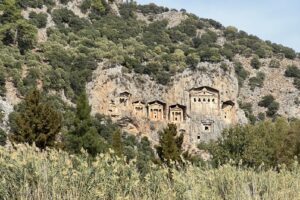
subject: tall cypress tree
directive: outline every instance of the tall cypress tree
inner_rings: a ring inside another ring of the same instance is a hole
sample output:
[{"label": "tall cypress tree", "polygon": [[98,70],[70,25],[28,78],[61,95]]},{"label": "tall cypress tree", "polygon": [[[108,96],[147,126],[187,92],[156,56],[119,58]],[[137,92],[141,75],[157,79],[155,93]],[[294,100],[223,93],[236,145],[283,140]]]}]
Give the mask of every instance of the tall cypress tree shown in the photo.
[{"label": "tall cypress tree", "polygon": [[62,125],[62,118],[61,113],[53,108],[48,102],[43,102],[41,94],[38,90],[34,90],[26,96],[24,103],[19,107],[16,112],[11,119],[11,123],[13,123],[13,133],[10,137],[12,142],[21,143],[27,143],[31,144],[36,143],[36,146],[42,149],[55,146],[56,135],[59,133]]},{"label": "tall cypress tree", "polygon": [[168,124],[168,127],[166,128],[160,133],[159,138],[159,146],[156,147],[157,152],[159,156],[162,161],[168,163],[166,164],[170,164],[170,161],[175,161],[180,162],[181,160],[180,156],[182,153],[183,134],[177,136],[177,128],[175,124]]},{"label": "tall cypress tree", "polygon": [[76,112],[76,116],[73,123],[74,125],[74,130],[70,131],[66,136],[66,149],[73,153],[79,153],[82,148],[86,150],[90,154],[95,157],[99,153],[103,153],[108,149],[108,145],[104,138],[100,136],[97,130],[90,114],[91,110],[91,106],[89,105],[88,98],[85,92],[84,92],[78,97],[77,101]]},{"label": "tall cypress tree", "polygon": [[122,142],[121,133],[119,129],[115,131],[112,136],[112,147],[114,150],[116,154],[116,155],[121,156],[123,153],[123,146]]}]

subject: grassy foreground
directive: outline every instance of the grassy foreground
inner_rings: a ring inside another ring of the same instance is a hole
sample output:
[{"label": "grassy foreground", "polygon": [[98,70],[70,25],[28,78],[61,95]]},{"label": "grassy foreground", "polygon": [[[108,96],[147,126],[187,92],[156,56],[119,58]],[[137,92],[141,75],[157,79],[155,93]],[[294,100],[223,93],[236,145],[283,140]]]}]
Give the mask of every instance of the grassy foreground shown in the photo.
[{"label": "grassy foreground", "polygon": [[245,170],[226,165],[217,169],[203,169],[189,165],[185,170],[173,171],[173,181],[168,180],[168,169],[159,167],[152,165],[150,173],[141,181],[134,162],[128,164],[123,160],[115,157],[109,154],[103,155],[99,155],[94,161],[90,161],[87,155],[78,156],[74,156],[62,151],[52,150],[41,152],[32,147],[21,145],[15,150],[7,150],[0,146],[0,199],[79,199],[134,199],[138,200],[147,199],[242,199],[268,199],[272,200],[281,199],[300,199],[300,171],[297,166],[292,172],[284,171],[277,173],[273,171],[257,172],[250,170]]}]

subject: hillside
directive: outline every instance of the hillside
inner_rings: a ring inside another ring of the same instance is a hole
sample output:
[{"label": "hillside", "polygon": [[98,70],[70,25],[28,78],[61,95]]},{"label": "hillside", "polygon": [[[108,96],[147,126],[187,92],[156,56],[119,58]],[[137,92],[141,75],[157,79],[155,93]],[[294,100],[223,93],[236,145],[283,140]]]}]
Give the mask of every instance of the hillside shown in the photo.
[{"label": "hillside", "polygon": [[[185,143],[187,145],[209,140],[220,136],[222,130],[230,125],[257,121],[278,116],[289,118],[300,118],[300,62],[298,54],[292,49],[269,41],[264,41],[234,27],[226,27],[211,19],[203,19],[183,10],[179,11],[153,5],[139,5],[117,1],[85,0],[5,0],[0,6],[0,52],[0,108],[4,113],[2,127],[7,128],[8,115],[32,88],[36,87],[61,100],[68,106],[72,107],[78,95],[84,91],[88,93],[93,112],[108,115],[122,127],[124,131],[132,134],[149,136],[156,143],[158,139],[158,132],[170,122],[178,123],[178,130],[187,135]],[[213,96],[210,100],[219,102],[208,108],[193,106],[191,97],[205,91]],[[150,120],[151,104],[162,114],[152,116],[161,120]],[[263,97],[272,95],[271,100],[260,103]],[[181,118],[171,118],[172,108]],[[134,109],[142,109],[138,116]],[[126,107],[116,105],[117,101]],[[128,108],[126,102],[131,103]]]}]

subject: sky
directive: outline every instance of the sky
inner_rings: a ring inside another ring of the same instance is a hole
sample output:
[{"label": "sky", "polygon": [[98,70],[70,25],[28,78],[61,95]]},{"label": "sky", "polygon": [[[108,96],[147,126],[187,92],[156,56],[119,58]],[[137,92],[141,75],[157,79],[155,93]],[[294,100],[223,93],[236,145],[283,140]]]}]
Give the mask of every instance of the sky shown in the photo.
[{"label": "sky", "polygon": [[189,12],[193,13],[202,18],[210,18],[220,22],[225,26],[234,26],[240,30],[246,31],[247,33],[255,35],[264,40],[269,40],[276,43],[285,45],[294,49],[298,52],[300,52],[300,0],[136,0],[140,4],[154,3],[161,6],[179,9],[184,8]]}]

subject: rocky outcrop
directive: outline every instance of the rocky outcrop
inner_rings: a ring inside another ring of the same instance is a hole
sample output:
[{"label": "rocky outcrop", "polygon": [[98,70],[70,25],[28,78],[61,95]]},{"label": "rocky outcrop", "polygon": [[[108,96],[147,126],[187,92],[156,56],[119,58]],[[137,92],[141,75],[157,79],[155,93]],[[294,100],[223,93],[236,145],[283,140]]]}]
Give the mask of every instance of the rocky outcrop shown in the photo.
[{"label": "rocky outcrop", "polygon": [[[177,123],[178,131],[184,133],[185,137],[185,146],[195,145],[202,141],[207,141],[219,137],[222,130],[230,125],[238,123],[246,123],[247,121],[243,112],[238,107],[238,82],[233,71],[225,73],[218,64],[200,63],[196,72],[187,69],[184,72],[173,77],[171,82],[167,86],[159,85],[148,76],[131,73],[123,73],[122,66],[106,69],[103,62],[95,72],[93,77],[93,81],[87,85],[87,89],[93,113],[102,113],[111,116],[113,120],[119,123],[125,132],[137,135],[147,135],[154,143],[158,141],[158,133],[169,123]],[[192,95],[197,95],[197,98]]]},{"label": "rocky outcrop", "polygon": [[137,19],[145,22],[148,24],[149,24],[155,21],[167,20],[168,22],[168,28],[172,28],[178,26],[180,23],[188,18],[186,14],[183,12],[173,11],[169,11],[160,14],[150,15],[146,16],[141,13],[138,12],[136,13]]},{"label": "rocky outcrop", "polygon": [[5,99],[0,98],[0,108],[1,116],[3,116],[3,117],[0,122],[0,128],[6,131],[7,133],[9,129],[8,122],[8,117],[11,112],[13,112],[13,105],[4,100]]},{"label": "rocky outcrop", "polygon": [[296,99],[300,96],[300,90],[296,89],[293,83],[293,79],[291,78],[285,77],[285,71],[289,65],[294,65],[300,67],[300,62],[298,59],[294,60],[284,59],[280,60],[280,68],[270,68],[269,65],[271,58],[261,59],[262,65],[259,70],[253,69],[250,64],[251,58],[245,58],[238,55],[235,59],[241,62],[246,70],[250,73],[250,77],[255,77],[257,72],[261,72],[265,74],[265,79],[262,87],[257,87],[252,91],[249,85],[249,79],[245,82],[242,88],[240,88],[239,100],[243,102],[250,102],[253,107],[253,111],[254,115],[259,115],[257,114],[261,112],[265,113],[266,109],[258,106],[258,102],[266,95],[273,95],[276,101],[280,103],[278,114],[287,118],[295,117],[300,119],[300,105],[295,103]]}]

